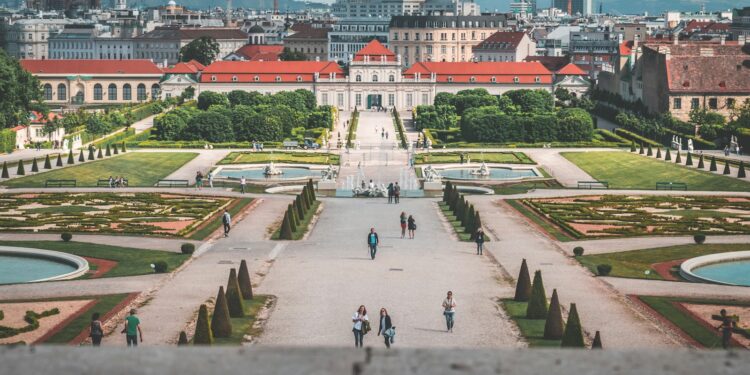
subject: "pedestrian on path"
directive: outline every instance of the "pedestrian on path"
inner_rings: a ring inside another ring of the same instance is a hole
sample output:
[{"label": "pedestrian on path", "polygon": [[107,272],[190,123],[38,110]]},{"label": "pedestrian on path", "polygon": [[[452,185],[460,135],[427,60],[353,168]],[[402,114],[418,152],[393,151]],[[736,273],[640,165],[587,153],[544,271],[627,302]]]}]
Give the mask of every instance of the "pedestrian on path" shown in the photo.
[{"label": "pedestrian on path", "polygon": [[407,216],[403,210],[400,216],[401,236],[402,240],[404,238],[406,234],[407,224]]},{"label": "pedestrian on path", "polygon": [[100,313],[96,312],[92,314],[90,329],[90,336],[92,340],[92,345],[96,347],[100,346],[104,334],[103,331],[102,324],[100,320]]},{"label": "pedestrian on path", "polygon": [[390,182],[387,188],[388,198],[388,202],[389,204],[393,202],[394,192],[394,184]]},{"label": "pedestrian on path", "polygon": [[724,309],[720,309],[720,316],[721,324],[716,329],[722,332],[722,349],[730,349],[731,339],[734,328],[736,328],[736,323],[734,317],[727,315],[727,311]]},{"label": "pedestrian on path", "polygon": [[378,332],[378,336],[383,335],[386,348],[390,348],[390,346],[393,342],[395,334],[395,328],[392,324],[391,318],[385,308],[381,308],[380,313],[380,323]]},{"label": "pedestrian on path", "polygon": [[231,217],[229,212],[225,209],[223,214],[222,217],[222,221],[224,229],[224,236],[227,237],[231,229]]},{"label": "pedestrian on path", "polygon": [[454,320],[455,311],[456,303],[455,299],[453,297],[452,291],[448,291],[446,299],[442,302],[443,312],[446,320],[447,332],[453,332]]},{"label": "pedestrian on path", "polygon": [[394,198],[395,204],[398,204],[399,202],[401,189],[398,183],[399,182],[395,182],[394,187]]},{"label": "pedestrian on path", "polygon": [[246,182],[246,178],[243,176],[241,176],[240,183],[241,193],[244,194],[245,194]]},{"label": "pedestrian on path", "polygon": [[197,171],[195,179],[196,183],[195,185],[198,190],[199,190],[202,188],[202,184],[203,176],[201,172],[199,171]]},{"label": "pedestrian on path", "polygon": [[483,255],[483,244],[485,240],[484,237],[484,233],[482,228],[478,228],[475,234],[475,241],[477,245],[477,255]]},{"label": "pedestrian on path", "polygon": [[131,308],[130,314],[125,320],[125,326],[121,333],[126,334],[126,342],[128,347],[132,346],[134,347],[138,345],[138,336],[140,336],[140,342],[143,343],[143,336],[142,331],[140,327],[140,321],[136,315],[136,310]]},{"label": "pedestrian on path", "polygon": [[414,239],[415,233],[415,232],[417,228],[415,220],[412,215],[409,215],[407,222],[408,223],[409,237],[410,239]]},{"label": "pedestrian on path", "polygon": [[208,179],[209,187],[211,188],[215,187],[213,185],[214,173],[210,172],[208,174]]},{"label": "pedestrian on path", "polygon": [[352,318],[353,326],[352,330],[354,334],[355,342],[355,347],[363,347],[363,338],[365,334],[369,331],[369,319],[367,315],[367,311],[364,305],[361,305],[357,311],[354,314]]},{"label": "pedestrian on path", "polygon": [[376,233],[374,228],[371,228],[370,232],[367,237],[367,242],[372,260],[374,260],[379,242],[378,234]]}]

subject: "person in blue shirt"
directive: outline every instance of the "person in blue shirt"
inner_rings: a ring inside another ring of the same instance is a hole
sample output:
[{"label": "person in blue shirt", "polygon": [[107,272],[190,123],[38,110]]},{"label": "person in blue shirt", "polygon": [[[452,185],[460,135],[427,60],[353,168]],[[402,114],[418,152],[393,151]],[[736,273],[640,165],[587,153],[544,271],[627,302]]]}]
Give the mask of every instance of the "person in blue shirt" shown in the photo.
[{"label": "person in blue shirt", "polygon": [[374,260],[377,250],[377,246],[379,243],[378,234],[376,233],[374,228],[371,228],[370,231],[367,236],[367,243],[369,247],[371,258]]}]

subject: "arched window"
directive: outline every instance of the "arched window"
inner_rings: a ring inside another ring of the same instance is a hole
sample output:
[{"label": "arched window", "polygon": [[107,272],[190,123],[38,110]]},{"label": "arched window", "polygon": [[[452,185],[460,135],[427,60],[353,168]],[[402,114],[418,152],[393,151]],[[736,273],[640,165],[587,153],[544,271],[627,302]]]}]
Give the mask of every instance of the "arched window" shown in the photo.
[{"label": "arched window", "polygon": [[374,74],[372,77],[372,82],[378,82],[378,75]]},{"label": "arched window", "polygon": [[157,100],[160,96],[160,86],[157,84],[153,84],[151,87],[151,99],[153,100]]},{"label": "arched window", "polygon": [[103,98],[103,90],[102,85],[97,83],[94,87],[94,100],[102,100]]},{"label": "arched window", "polygon": [[361,75],[356,75],[355,80],[357,82],[361,82],[362,80],[362,79]]},{"label": "arched window", "polygon": [[541,81],[541,78],[538,76],[535,77],[535,82],[538,83],[542,82]]},{"label": "arched window", "polygon": [[44,100],[50,101],[50,99],[51,101],[53,96],[52,92],[52,88],[51,84],[45,84],[44,87]]},{"label": "arched window", "polygon": [[448,82],[453,82],[453,78],[454,77],[450,76],[447,78]]},{"label": "arched window", "polygon": [[132,100],[132,93],[131,86],[130,84],[126,84],[123,86],[122,93],[123,91],[122,97],[123,95],[123,100],[128,101]]},{"label": "arched window", "polygon": [[147,99],[146,88],[147,87],[143,84],[139,84],[137,87],[137,100],[139,101],[143,101]]},{"label": "arched window", "polygon": [[395,82],[395,76],[393,75],[389,75],[389,82]]},{"label": "arched window", "polygon": [[513,80],[514,80],[514,83],[518,83],[520,82],[519,77],[515,76]]},{"label": "arched window", "polygon": [[111,101],[116,101],[117,99],[117,87],[116,85],[112,83],[113,84],[108,85],[108,100]]},{"label": "arched window", "polygon": [[213,82],[217,80],[217,77],[214,75],[211,76],[211,81]]},{"label": "arched window", "polygon": [[67,89],[65,85],[61,83],[57,87],[57,100],[63,101],[67,100]]}]

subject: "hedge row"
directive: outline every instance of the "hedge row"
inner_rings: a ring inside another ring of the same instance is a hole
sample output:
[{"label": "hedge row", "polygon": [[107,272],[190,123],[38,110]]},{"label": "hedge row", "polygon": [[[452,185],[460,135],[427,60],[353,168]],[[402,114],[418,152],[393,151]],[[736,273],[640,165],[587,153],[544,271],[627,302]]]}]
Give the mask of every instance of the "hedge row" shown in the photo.
[{"label": "hedge row", "polygon": [[639,144],[655,146],[662,146],[662,144],[660,143],[644,137],[630,131],[620,128],[616,128],[615,131],[616,134],[631,141],[633,141]]},{"label": "hedge row", "polygon": [[358,124],[359,112],[356,108],[352,114],[349,126],[347,138],[347,144],[346,142],[347,147],[353,147],[353,142],[356,138],[356,133]]},{"label": "hedge row", "polygon": [[403,123],[397,110],[393,108],[392,114],[393,112],[394,121],[396,128],[400,141],[401,147],[405,149],[409,148],[408,147],[404,129]]},{"label": "hedge row", "polygon": [[11,153],[15,149],[16,143],[16,132],[9,129],[4,129],[0,131],[0,152],[7,153]]}]

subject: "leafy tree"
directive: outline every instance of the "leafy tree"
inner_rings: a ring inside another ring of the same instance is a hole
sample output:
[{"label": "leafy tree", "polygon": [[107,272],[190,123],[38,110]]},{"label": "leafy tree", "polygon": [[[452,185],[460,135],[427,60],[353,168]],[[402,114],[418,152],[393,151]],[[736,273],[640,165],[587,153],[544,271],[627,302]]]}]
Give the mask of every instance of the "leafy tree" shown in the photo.
[{"label": "leafy tree", "polygon": [[180,96],[180,100],[181,99],[183,103],[184,101],[193,99],[195,96],[195,88],[191,86],[186,87]]},{"label": "leafy tree", "polygon": [[157,140],[177,140],[183,132],[186,126],[186,124],[182,117],[176,114],[171,113],[167,113],[163,115],[157,116],[154,121],[154,128],[153,133]]},{"label": "leafy tree", "polygon": [[86,123],[86,131],[92,134],[98,135],[102,135],[108,133],[111,129],[111,125],[103,120],[98,116],[90,117]]},{"label": "leafy tree", "polygon": [[555,91],[554,94],[556,99],[563,102],[566,102],[572,99],[573,99],[573,95],[566,89],[562,87],[558,87]]},{"label": "leafy tree", "polygon": [[554,110],[554,104],[552,94],[544,90],[536,90],[523,89],[519,90],[514,90],[504,93],[503,96],[507,96],[517,106],[521,112],[532,113],[548,112]]},{"label": "leafy tree", "polygon": [[198,97],[197,108],[201,110],[206,110],[213,105],[227,106],[229,105],[229,101],[226,95],[219,93],[211,91],[203,91]]},{"label": "leafy tree", "polygon": [[308,101],[306,97],[301,94],[297,92],[286,91],[282,91],[275,94],[271,96],[269,104],[274,105],[285,105],[297,111],[303,111],[308,110]]},{"label": "leafy tree", "polygon": [[256,91],[249,92],[242,90],[234,90],[227,95],[229,102],[231,106],[243,105],[248,106],[254,106],[262,104],[266,102],[264,95]]},{"label": "leafy tree", "polygon": [[235,128],[237,140],[250,141],[279,141],[283,139],[282,125],[279,119],[275,117],[266,116],[259,113],[253,113],[246,117],[240,127]]},{"label": "leafy tree", "polygon": [[576,141],[590,139],[593,137],[594,126],[592,118],[588,111],[578,108],[562,109],[558,114],[558,135],[557,139],[560,141]]},{"label": "leafy tree", "polygon": [[307,122],[306,114],[304,112],[298,111],[287,105],[264,105],[256,107],[256,111],[264,116],[276,118],[282,126],[283,134],[291,134],[292,129],[295,127],[304,126]]},{"label": "leafy tree", "polygon": [[723,126],[727,120],[722,115],[716,112],[710,111],[708,109],[699,107],[691,110],[689,116],[691,124],[699,126],[708,125],[714,125]]},{"label": "leafy tree", "polygon": [[186,140],[201,140],[215,143],[222,142],[230,142],[234,140],[234,134],[231,123],[229,118],[221,114],[212,112],[206,112],[197,115],[190,119],[187,125],[182,132],[181,139]]},{"label": "leafy tree", "polygon": [[453,99],[455,96],[454,94],[443,92],[436,94],[433,105],[437,106],[442,105],[453,105]]},{"label": "leafy tree", "polygon": [[204,65],[209,65],[217,58],[220,52],[219,43],[213,38],[207,36],[203,36],[192,41],[180,49],[179,56],[179,60],[183,62],[194,60]]},{"label": "leafy tree", "polygon": [[461,115],[467,110],[471,108],[476,108],[486,106],[496,106],[498,103],[496,97],[490,94],[484,89],[475,89],[471,90],[467,90],[459,91],[453,99],[452,105],[456,108],[456,114]]},{"label": "leafy tree", "polygon": [[319,128],[330,128],[330,124],[332,123],[332,115],[330,111],[315,111],[310,113],[307,120],[307,124],[306,128],[310,129]]},{"label": "leafy tree", "polygon": [[279,57],[281,61],[303,61],[307,60],[307,57],[304,52],[298,51],[293,51],[287,47],[285,47]]},{"label": "leafy tree", "polygon": [[40,103],[43,97],[39,81],[32,75],[21,67],[18,61],[6,53],[4,49],[0,49],[0,126],[5,127],[13,127],[19,124],[25,124],[29,122],[28,114],[31,110],[40,109],[46,113],[46,108]]},{"label": "leafy tree", "polygon": [[312,110],[316,108],[317,104],[317,100],[314,93],[312,91],[305,89],[298,89],[293,91],[302,99],[307,110]]}]

